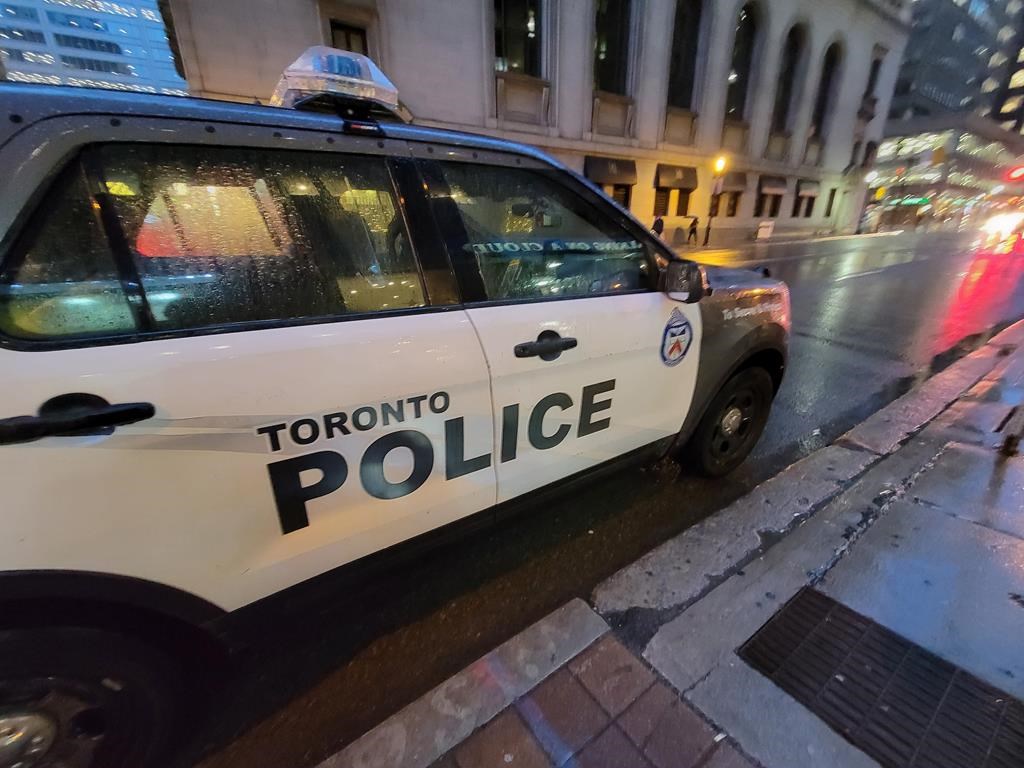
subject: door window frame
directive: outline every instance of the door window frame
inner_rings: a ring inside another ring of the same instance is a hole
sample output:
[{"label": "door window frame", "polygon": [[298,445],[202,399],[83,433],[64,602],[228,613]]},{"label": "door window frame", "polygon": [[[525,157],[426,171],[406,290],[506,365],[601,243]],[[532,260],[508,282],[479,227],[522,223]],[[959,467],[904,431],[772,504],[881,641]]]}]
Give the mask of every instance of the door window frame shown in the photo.
[{"label": "door window frame", "polygon": [[[208,147],[274,152],[296,152],[325,159],[340,155],[374,156],[384,158],[395,196],[396,212],[403,217],[410,242],[414,266],[420,275],[424,306],[332,314],[322,316],[234,322],[180,329],[151,330],[137,318],[135,331],[81,337],[26,339],[0,332],[0,348],[24,351],[43,351],[136,343],[145,341],[393,317],[462,309],[462,304],[454,269],[436,233],[423,224],[427,207],[406,139],[383,139],[347,136],[331,125],[319,131],[268,124],[257,126],[239,123],[96,114],[77,118],[51,118],[29,127],[20,137],[30,143],[37,141],[45,148],[32,161],[42,164],[41,182],[25,199],[0,247],[0,274],[17,268],[28,252],[31,243],[49,215],[48,203],[71,167],[82,166],[92,178],[92,170],[84,162],[90,148],[105,144],[130,144]],[[115,240],[121,226],[111,231],[106,212],[101,209],[105,237],[127,301],[135,314],[138,305],[145,314],[145,293],[130,254],[128,260]],[[439,281],[432,292],[425,276],[429,270]],[[60,126],[78,126],[70,142]],[[0,158],[17,150],[18,140],[5,146]],[[434,295],[442,291],[451,301],[436,304]],[[215,144],[210,142],[210,133],[219,135]],[[66,141],[48,141],[58,134]],[[174,128],[173,135],[160,129]],[[288,143],[281,142],[287,130]],[[90,178],[91,189],[96,179]]]},{"label": "door window frame", "polygon": [[[593,298],[603,298],[640,293],[658,292],[659,259],[678,260],[664,245],[653,240],[648,231],[628,217],[579,177],[556,166],[527,155],[485,150],[467,150],[439,145],[410,143],[423,180],[422,188],[430,199],[432,216],[442,237],[454,266],[464,304],[468,307],[492,306],[544,302],[568,301]],[[512,167],[541,173],[546,180],[579,197],[586,203],[624,230],[643,246],[651,285],[645,288],[597,293],[515,298],[488,298],[478,261],[466,248],[469,238],[457,206],[450,198],[450,191],[439,161],[456,162],[491,167]]]}]

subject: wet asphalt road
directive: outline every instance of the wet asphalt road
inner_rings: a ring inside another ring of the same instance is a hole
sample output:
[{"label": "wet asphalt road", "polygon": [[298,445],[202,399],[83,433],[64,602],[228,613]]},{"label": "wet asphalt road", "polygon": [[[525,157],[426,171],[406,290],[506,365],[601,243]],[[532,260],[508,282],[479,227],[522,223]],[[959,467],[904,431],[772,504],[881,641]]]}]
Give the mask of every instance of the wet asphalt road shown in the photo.
[{"label": "wet asphalt road", "polygon": [[625,469],[595,482],[563,501],[513,519],[437,551],[313,615],[266,620],[257,643],[240,658],[238,680],[214,706],[208,723],[195,729],[182,763],[210,768],[305,768],[313,765],[487,651],[574,596],[586,597],[597,583],[654,546],[735,499],[794,460],[827,443],[931,373],[988,338],[992,330],[1024,316],[1024,255],[997,255],[972,247],[965,238],[941,234],[904,234],[773,245],[741,252],[706,252],[706,262],[739,266],[762,264],[790,284],[794,311],[789,368],[764,436],[750,460],[725,482],[679,476],[672,470]]}]

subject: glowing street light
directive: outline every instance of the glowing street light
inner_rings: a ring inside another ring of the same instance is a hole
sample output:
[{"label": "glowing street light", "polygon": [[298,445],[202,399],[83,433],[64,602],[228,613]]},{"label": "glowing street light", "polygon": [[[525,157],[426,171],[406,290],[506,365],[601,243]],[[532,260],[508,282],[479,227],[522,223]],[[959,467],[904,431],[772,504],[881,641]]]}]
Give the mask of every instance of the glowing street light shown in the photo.
[{"label": "glowing street light", "polygon": [[728,165],[728,158],[724,155],[720,155],[714,160],[713,167],[713,181],[712,193],[709,204],[709,211],[704,234],[703,246],[707,247],[709,243],[712,220],[718,207],[722,190],[723,177]]}]

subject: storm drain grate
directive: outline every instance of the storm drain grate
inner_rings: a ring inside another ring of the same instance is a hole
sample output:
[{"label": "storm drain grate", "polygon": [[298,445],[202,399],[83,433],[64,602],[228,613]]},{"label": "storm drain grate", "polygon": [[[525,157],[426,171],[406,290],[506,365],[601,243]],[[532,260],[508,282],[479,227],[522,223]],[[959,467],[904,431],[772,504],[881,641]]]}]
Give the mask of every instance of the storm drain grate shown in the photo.
[{"label": "storm drain grate", "polygon": [[849,741],[886,768],[1021,768],[1024,764],[1024,703],[1014,698],[813,589],[804,588],[738,650],[740,657],[783,689]]}]

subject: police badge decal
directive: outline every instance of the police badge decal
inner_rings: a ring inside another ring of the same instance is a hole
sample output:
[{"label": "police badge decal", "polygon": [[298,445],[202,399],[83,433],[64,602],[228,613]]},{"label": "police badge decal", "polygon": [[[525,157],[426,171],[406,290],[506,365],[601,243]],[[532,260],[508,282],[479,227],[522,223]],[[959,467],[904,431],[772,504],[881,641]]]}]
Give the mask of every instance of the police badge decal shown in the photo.
[{"label": "police badge decal", "polygon": [[689,322],[678,308],[674,308],[666,324],[661,345],[661,359],[666,366],[675,366],[683,360],[689,349],[693,339],[693,331]]}]

